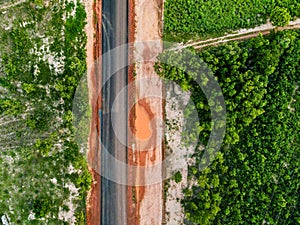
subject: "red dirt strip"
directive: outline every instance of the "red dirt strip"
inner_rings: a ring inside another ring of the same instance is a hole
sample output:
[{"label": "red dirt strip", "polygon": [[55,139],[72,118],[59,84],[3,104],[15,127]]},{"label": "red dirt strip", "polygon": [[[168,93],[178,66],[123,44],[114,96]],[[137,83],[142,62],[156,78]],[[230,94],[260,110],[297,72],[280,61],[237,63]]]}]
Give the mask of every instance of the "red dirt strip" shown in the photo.
[{"label": "red dirt strip", "polygon": [[101,196],[100,156],[99,138],[101,130],[100,127],[100,122],[98,112],[101,107],[101,63],[95,63],[101,61],[102,45],[101,41],[102,37],[101,31],[102,23],[102,0],[87,0],[85,3],[86,7],[87,17],[86,34],[87,32],[87,76],[89,92],[89,100],[92,110],[92,114],[88,147],[89,150],[87,156],[89,168],[93,179],[90,191],[87,198],[87,225],[100,225],[100,218],[101,206],[100,204]]}]

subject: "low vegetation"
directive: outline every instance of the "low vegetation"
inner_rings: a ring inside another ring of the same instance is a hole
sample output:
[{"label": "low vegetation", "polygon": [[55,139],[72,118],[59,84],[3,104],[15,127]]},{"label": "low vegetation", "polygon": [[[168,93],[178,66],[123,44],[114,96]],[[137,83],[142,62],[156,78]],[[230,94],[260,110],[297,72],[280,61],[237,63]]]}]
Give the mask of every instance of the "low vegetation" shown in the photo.
[{"label": "low vegetation", "polygon": [[87,192],[91,184],[91,179],[84,154],[86,149],[84,145],[79,145],[75,137],[75,130],[73,120],[72,105],[75,91],[79,82],[86,72],[85,51],[86,38],[84,30],[86,16],[84,8],[78,1],[72,2],[56,0],[52,1],[42,1],[26,2],[0,12],[1,27],[0,34],[0,127],[1,134],[0,141],[0,175],[0,215],[5,214],[10,218],[12,224],[81,224],[85,224],[85,208]]}]

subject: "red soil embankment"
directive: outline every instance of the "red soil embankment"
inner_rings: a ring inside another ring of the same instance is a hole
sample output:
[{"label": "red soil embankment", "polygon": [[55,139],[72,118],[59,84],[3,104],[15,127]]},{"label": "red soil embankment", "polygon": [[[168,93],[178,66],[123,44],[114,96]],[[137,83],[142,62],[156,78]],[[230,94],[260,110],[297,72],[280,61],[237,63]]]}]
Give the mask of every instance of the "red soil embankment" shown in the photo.
[{"label": "red soil embankment", "polygon": [[99,139],[101,130],[100,129],[100,124],[98,112],[101,107],[101,57],[102,49],[101,40],[102,36],[101,32],[102,14],[102,0],[90,0],[85,2],[86,3],[87,21],[86,29],[87,37],[87,66],[88,70],[87,76],[89,92],[89,102],[92,110],[92,114],[88,147],[89,150],[87,156],[89,168],[93,179],[93,181],[87,200],[87,225],[100,225],[100,214],[101,210],[100,199],[101,182],[100,169],[100,156]]},{"label": "red soil embankment", "polygon": [[[134,58],[134,50],[133,45],[135,38],[134,36],[136,27],[135,24],[135,0],[128,0],[129,11],[128,24],[128,40],[129,44],[128,71],[128,84],[134,82],[134,70],[135,70],[133,62]],[[133,225],[137,224],[135,222],[136,215],[135,198],[132,196],[135,196],[135,191],[134,187],[129,185],[127,191],[128,195],[127,204],[127,224]],[[133,141],[129,135],[128,140],[128,153],[127,163],[130,165],[134,165],[133,158],[133,154],[132,145]],[[133,105],[134,101],[134,94],[135,90],[133,85],[129,85],[128,94],[128,105]],[[134,109],[130,109],[130,118],[129,125],[131,130],[135,129],[134,127],[135,113]],[[131,183],[134,178],[133,170],[132,172],[129,167],[128,175],[129,183]]]}]

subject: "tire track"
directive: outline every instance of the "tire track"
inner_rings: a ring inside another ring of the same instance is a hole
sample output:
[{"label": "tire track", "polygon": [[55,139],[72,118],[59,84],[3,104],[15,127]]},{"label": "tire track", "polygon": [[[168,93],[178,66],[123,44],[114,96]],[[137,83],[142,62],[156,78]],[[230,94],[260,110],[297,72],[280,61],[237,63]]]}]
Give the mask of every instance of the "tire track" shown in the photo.
[{"label": "tire track", "polygon": [[256,28],[251,29],[244,31],[239,32],[235,34],[232,34],[226,35],[216,38],[209,39],[201,41],[188,42],[187,44],[179,46],[169,49],[170,50],[178,50],[183,49],[189,47],[193,47],[196,49],[202,49],[200,48],[221,44],[226,43],[232,41],[244,40],[258,36],[260,34],[264,35],[268,35],[271,31],[275,29],[279,31],[286,30],[295,29],[299,29],[300,27],[300,19],[299,19],[295,21],[291,21],[290,24],[284,27],[279,27],[277,28],[273,26],[271,26],[268,28],[263,27],[258,29]]}]

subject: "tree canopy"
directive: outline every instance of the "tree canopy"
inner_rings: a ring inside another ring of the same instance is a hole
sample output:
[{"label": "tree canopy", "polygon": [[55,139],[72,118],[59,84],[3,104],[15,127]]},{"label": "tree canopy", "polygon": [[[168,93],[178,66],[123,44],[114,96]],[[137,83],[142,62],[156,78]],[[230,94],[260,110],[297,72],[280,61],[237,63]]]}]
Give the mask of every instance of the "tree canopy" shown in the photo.
[{"label": "tree canopy", "polygon": [[[211,129],[211,120],[208,103],[202,91],[193,80],[203,73],[208,74],[207,65],[217,79],[225,99],[227,120],[225,137],[220,150],[215,159],[206,169],[202,170],[201,161],[204,154],[209,149],[196,148],[194,156],[196,163],[189,167],[189,179],[196,181],[184,190],[184,198],[182,202],[185,212],[186,224],[299,224],[299,193],[300,177],[299,173],[300,157],[300,113],[299,73],[300,51],[300,31],[274,31],[268,36],[259,36],[244,42],[233,42],[216,47],[210,47],[197,52],[188,53],[195,56],[187,59],[185,50],[178,52],[165,51],[159,58],[165,63],[157,63],[156,68],[157,73],[164,78],[173,80],[182,86],[187,86],[192,95],[193,100],[199,115],[199,145],[206,145]],[[198,72],[191,77],[186,72],[188,67]],[[185,59],[175,67],[170,63],[181,59]],[[196,55],[200,57],[196,63]]]}]

